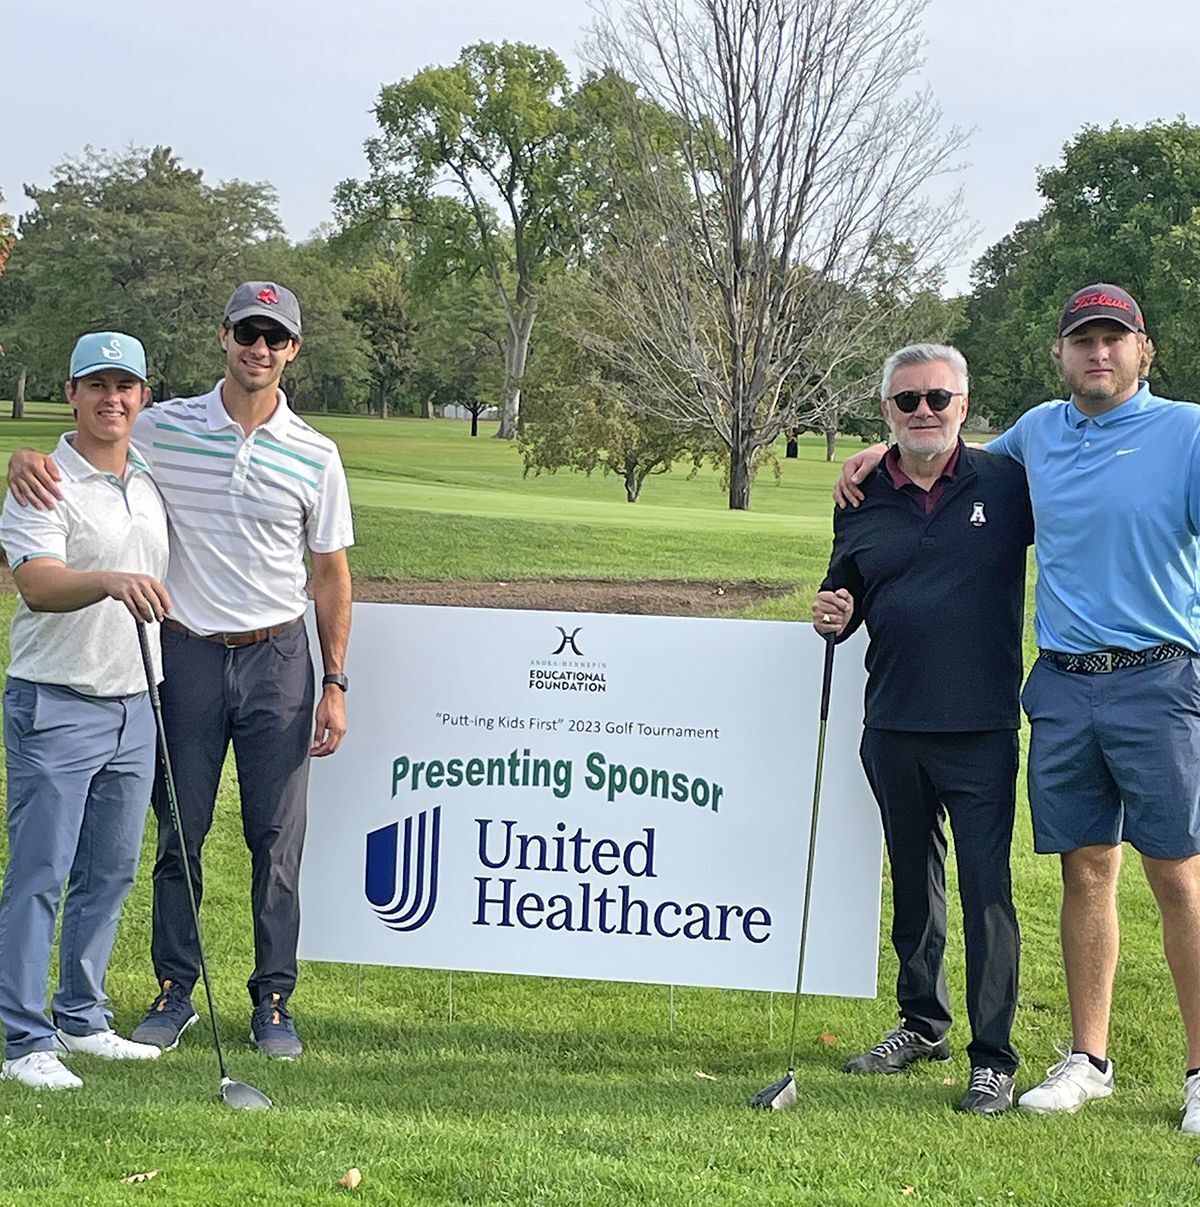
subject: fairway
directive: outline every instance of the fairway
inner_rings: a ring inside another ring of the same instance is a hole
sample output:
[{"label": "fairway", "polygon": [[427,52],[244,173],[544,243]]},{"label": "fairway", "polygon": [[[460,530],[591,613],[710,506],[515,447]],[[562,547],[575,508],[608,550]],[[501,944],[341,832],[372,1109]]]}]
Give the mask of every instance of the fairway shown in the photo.
[{"label": "fairway", "polygon": [[[206,852],[204,918],[229,1072],[266,1090],[276,1110],[239,1116],[216,1104],[217,1072],[204,1025],[191,1029],[179,1050],[144,1066],[73,1058],[84,1091],[53,1096],[0,1082],[1,1204],[161,1203],[566,1205],[829,1204],[1181,1204],[1200,1195],[1199,1147],[1176,1131],[1184,1070],[1182,1032],[1159,941],[1157,913],[1134,857],[1122,882],[1122,960],[1117,977],[1112,1046],[1118,1092],[1074,1116],[982,1119],[953,1111],[967,1076],[962,940],[953,888],[947,969],[959,1020],[950,1034],[955,1060],[886,1079],[845,1077],[839,1066],[894,1025],[886,884],[878,1001],[804,998],[799,1025],[799,1106],[784,1114],[750,1113],[745,1099],[783,1074],[791,1003],[780,995],[305,963],[293,1006],[307,1052],[299,1063],[270,1063],[248,1047],[249,875],[230,764]],[[627,505],[619,479],[565,474],[523,478],[518,450],[456,422],[304,416],[340,443],[356,512],[355,573],[385,578],[500,580],[564,578],[748,579],[796,586],[745,615],[804,621],[827,559],[835,466],[823,461],[823,439],[802,439],[800,459],[761,469],[749,513],[728,513],[719,471],[676,472],[647,479],[642,503]],[[1070,1034],[1057,943],[1058,862],[1033,856],[1022,787],[1013,865],[1025,953],[1015,1043],[1022,1056],[1018,1090],[1035,1083]],[[118,1029],[127,1035],[154,994],[148,954],[152,837],[148,835],[137,884],[124,915],[108,979]],[[65,406],[36,406],[25,421],[0,423],[0,452],[28,444],[47,451],[70,418]],[[364,1176],[354,1192],[335,1185],[352,1165]],[[7,629],[14,598],[2,596],[0,618]],[[121,1179],[152,1170],[156,1176],[133,1186]],[[813,769],[794,767],[807,792]],[[840,456],[862,446],[845,439]]]}]

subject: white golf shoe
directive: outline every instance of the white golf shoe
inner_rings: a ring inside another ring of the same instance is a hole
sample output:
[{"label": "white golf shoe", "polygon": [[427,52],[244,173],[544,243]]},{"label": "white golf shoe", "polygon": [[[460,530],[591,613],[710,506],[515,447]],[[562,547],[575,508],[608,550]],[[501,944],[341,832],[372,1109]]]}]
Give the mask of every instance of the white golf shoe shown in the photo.
[{"label": "white golf shoe", "polygon": [[[1048,1069],[1046,1079],[1020,1096],[1017,1104],[1020,1109],[1040,1113],[1060,1112],[1073,1113],[1090,1100],[1109,1097],[1114,1091],[1114,1070],[1110,1059],[1106,1073],[1099,1072],[1084,1053],[1060,1053],[1064,1058]],[[1197,1124],[1200,1131],[1200,1107],[1197,1108]]]},{"label": "white golf shoe", "polygon": [[1181,1131],[1190,1134],[1200,1134],[1200,1074],[1194,1074],[1186,1079],[1184,1090],[1184,1104],[1182,1110]]},{"label": "white golf shoe", "polygon": [[63,1051],[114,1060],[152,1060],[161,1056],[161,1049],[153,1045],[138,1043],[124,1038],[111,1030],[98,1031],[84,1036],[73,1036],[59,1029],[56,1033],[56,1041]]},{"label": "white golf shoe", "polygon": [[0,1077],[7,1080],[13,1080],[35,1089],[50,1090],[71,1090],[81,1088],[83,1084],[82,1080],[65,1067],[55,1052],[42,1050],[11,1060],[5,1060],[0,1068]]}]

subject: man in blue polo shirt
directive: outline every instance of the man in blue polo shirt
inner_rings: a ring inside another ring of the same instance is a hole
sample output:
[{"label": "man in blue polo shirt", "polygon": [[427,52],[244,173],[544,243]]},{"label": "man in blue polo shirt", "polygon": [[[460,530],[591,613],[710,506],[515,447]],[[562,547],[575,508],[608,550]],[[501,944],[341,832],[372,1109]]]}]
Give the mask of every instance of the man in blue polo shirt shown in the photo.
[{"label": "man in blue polo shirt", "polygon": [[[1061,933],[1072,1025],[1072,1048],[1017,1105],[1034,1112],[1069,1111],[1114,1092],[1113,1068],[1107,1050],[1112,988],[1119,946],[1116,892],[1123,840],[1138,851],[1161,914],[1164,944],[1184,1024],[1187,1046],[1182,1130],[1200,1134],[1200,776],[1200,668],[1200,406],[1156,398],[1145,380],[1154,353],[1139,305],[1123,288],[1102,282],[1075,292],[1065,306],[1053,352],[1071,396],[1034,407],[988,449],[1022,463],[1029,479],[1034,511],[1039,574],[1036,595],[1036,635],[1041,652],[1027,682],[1022,702],[1031,720],[1029,784],[1036,850],[1060,854],[1064,879]],[[847,465],[842,493],[866,473],[867,464]]]},{"label": "man in blue polo shirt", "polygon": [[880,810],[892,874],[893,910],[892,940],[899,962],[896,991],[901,1022],[873,1048],[846,1063],[846,1073],[893,1074],[917,1062],[949,1060],[950,1005],[943,960],[946,938],[945,817],[954,831],[966,953],[971,1076],[959,1109],[993,1115],[1011,1107],[1017,1058],[1010,1035],[1016,1008],[1019,944],[1009,862],[1015,808],[1025,564],[1033,529],[1025,476],[1017,464],[963,446],[958,434],[968,408],[968,371],[960,351],[947,345],[917,344],[897,350],[884,362],[880,407],[897,443],[864,485],[863,507],[835,513],[833,550],[828,575],[812,606],[817,631],[845,635],[865,621],[870,637],[861,759]]}]

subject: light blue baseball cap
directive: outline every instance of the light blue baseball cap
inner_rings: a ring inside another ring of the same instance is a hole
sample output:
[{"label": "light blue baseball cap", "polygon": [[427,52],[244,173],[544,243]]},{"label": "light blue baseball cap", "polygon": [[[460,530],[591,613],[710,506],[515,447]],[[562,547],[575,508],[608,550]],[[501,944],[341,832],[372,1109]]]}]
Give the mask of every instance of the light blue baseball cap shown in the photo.
[{"label": "light blue baseball cap", "polygon": [[144,382],[148,381],[145,351],[140,341],[133,337],[119,332],[99,332],[86,334],[80,337],[75,346],[70,361],[70,378],[74,380],[105,369],[122,369],[131,373]]}]

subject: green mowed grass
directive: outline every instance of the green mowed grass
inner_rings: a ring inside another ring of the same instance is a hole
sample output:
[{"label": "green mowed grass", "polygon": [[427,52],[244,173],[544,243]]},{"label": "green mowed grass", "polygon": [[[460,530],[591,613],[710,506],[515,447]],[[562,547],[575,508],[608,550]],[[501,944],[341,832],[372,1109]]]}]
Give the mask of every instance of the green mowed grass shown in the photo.
[{"label": "green mowed grass", "polygon": [[[880,1204],[1174,1204],[1200,1194],[1198,1146],[1176,1132],[1182,1077],[1182,1038],[1153,903],[1133,859],[1122,882],[1123,947],[1112,1034],[1119,1089],[1114,1098],[1068,1118],[966,1119],[952,1110],[967,1076],[965,1025],[955,1024],[956,1059],[890,1079],[846,1078],[839,1065],[893,1025],[895,964],[887,944],[887,884],[878,1000],[803,999],[799,1030],[800,1106],[783,1114],[752,1114],[744,1100],[783,1072],[791,999],[774,995],[306,963],[294,1005],[309,1051],[295,1064],[271,1064],[247,1046],[250,955],[248,864],[237,817],[235,777],[230,767],[206,853],[206,934],[230,1072],[267,1090],[277,1108],[259,1116],[233,1114],[216,1103],[217,1071],[205,1029],[194,1028],[179,1050],[148,1066],[74,1060],[87,1085],[81,1094],[41,1095],[0,1083],[1,1203],[324,1203],[355,1199],[382,1204]],[[422,578],[661,577],[749,579],[796,583],[798,590],[751,613],[803,620],[827,555],[832,478],[817,441],[803,441],[801,458],[759,476],[751,514],[728,514],[718,474],[671,474],[649,480],[642,504],[626,505],[618,481],[564,474],[523,479],[516,450],[453,423],[315,417],[343,448],[356,510],[358,574]],[[1057,941],[1058,871],[1055,860],[1034,857],[1023,811],[1015,844],[1014,871],[1024,938],[1023,987],[1015,1040],[1025,1059],[1018,1086],[1034,1082],[1069,1032]],[[153,993],[148,962],[150,838],[140,876],[125,913],[108,979],[119,1026],[128,1032]],[[62,407],[20,422],[0,421],[0,449],[50,446],[66,417]],[[963,993],[961,929],[953,919],[947,970],[960,1015]],[[334,1185],[350,1165],[364,1173],[355,1193]],[[120,1178],[153,1169],[158,1176],[138,1186]],[[0,623],[6,624],[13,601],[0,598]]]}]

